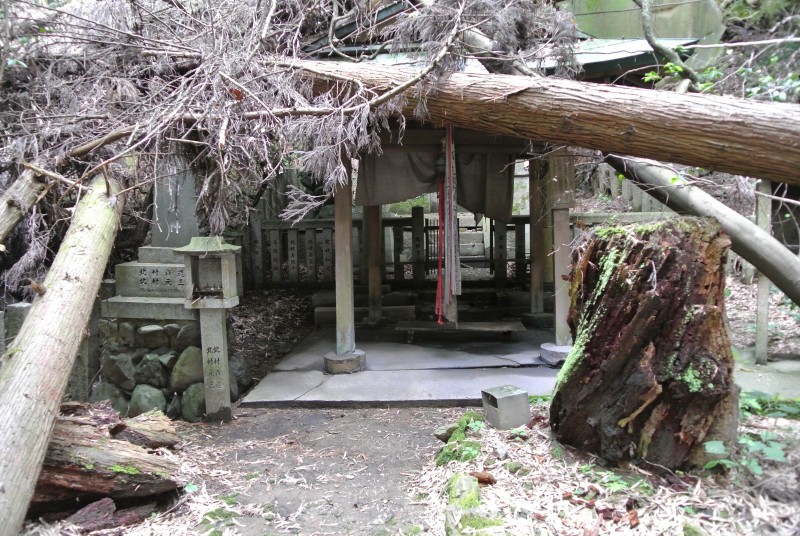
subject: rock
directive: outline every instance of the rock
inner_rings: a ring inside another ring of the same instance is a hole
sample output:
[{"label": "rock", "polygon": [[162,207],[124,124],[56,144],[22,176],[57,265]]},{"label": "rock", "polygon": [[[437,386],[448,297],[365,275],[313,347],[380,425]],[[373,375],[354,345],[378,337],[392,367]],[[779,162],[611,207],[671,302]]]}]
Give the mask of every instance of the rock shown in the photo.
[{"label": "rock", "polygon": [[239,398],[239,390],[236,379],[232,374],[229,374],[230,394],[230,398],[233,403]]},{"label": "rock", "polygon": [[182,414],[181,403],[181,395],[175,394],[168,404],[166,411],[166,415],[171,419],[175,420],[181,418]]},{"label": "rock", "polygon": [[200,422],[205,413],[205,398],[204,385],[201,383],[195,383],[187,388],[181,397],[181,412],[183,419],[189,422]]},{"label": "rock", "polygon": [[116,341],[118,338],[118,324],[116,320],[110,319],[98,319],[98,330],[102,337],[107,341]]},{"label": "rock", "polygon": [[131,354],[123,353],[125,354],[104,354],[101,364],[102,379],[124,390],[129,391],[135,387],[135,383],[134,379],[135,371]]},{"label": "rock", "polygon": [[180,393],[185,390],[192,384],[203,381],[203,372],[202,353],[200,348],[196,346],[188,346],[180,355],[171,372],[169,386],[172,392]]},{"label": "rock", "polygon": [[503,520],[487,517],[481,508],[479,483],[475,477],[466,475],[462,473],[456,473],[448,480],[447,487],[448,504],[445,510],[445,535],[450,536],[460,536],[470,534],[493,534],[492,529],[503,525]]},{"label": "rock", "polygon": [[173,349],[177,352],[182,352],[188,347],[192,346],[201,347],[201,336],[200,327],[198,322],[192,322],[183,326],[175,337],[173,344]]},{"label": "rock", "polygon": [[143,326],[137,330],[138,339],[142,345],[152,350],[160,347],[169,345],[169,337],[162,326],[153,324]]},{"label": "rock", "polygon": [[148,384],[155,387],[163,387],[167,386],[167,371],[160,359],[160,356],[156,354],[146,354],[138,365],[136,366],[134,378],[137,384]]},{"label": "rock", "polygon": [[178,359],[178,353],[170,349],[169,351],[162,353],[158,356],[162,364],[169,369],[173,368]]},{"label": "rock", "polygon": [[500,460],[505,460],[508,456],[508,449],[503,445],[498,445],[495,449],[495,454],[497,459]]},{"label": "rock", "polygon": [[244,392],[252,383],[252,378],[248,367],[241,352],[233,352],[229,359],[229,369],[231,376],[235,378],[239,392]]},{"label": "rock", "polygon": [[459,428],[457,423],[453,423],[446,426],[442,426],[438,428],[434,431],[434,436],[438,439],[443,442],[447,442],[455,431]]},{"label": "rock", "polygon": [[89,402],[93,403],[104,400],[109,400],[114,410],[118,413],[123,416],[127,415],[129,404],[128,400],[124,395],[121,390],[112,384],[102,381],[95,383],[92,387]]},{"label": "rock", "polygon": [[168,335],[170,342],[170,346],[175,338],[179,332],[181,328],[180,324],[173,323],[171,324],[167,324],[163,326],[164,332]]},{"label": "rock", "polygon": [[145,355],[149,353],[148,349],[144,348],[136,348],[131,355],[132,361],[135,367],[141,362]]},{"label": "rock", "polygon": [[131,399],[128,414],[131,418],[158,408],[162,413],[166,410],[167,402],[161,390],[155,387],[145,384],[138,384],[134,390]]},{"label": "rock", "polygon": [[505,467],[508,472],[512,474],[518,473],[519,471],[523,469],[523,465],[521,463],[512,461],[505,464]]},{"label": "rock", "polygon": [[133,347],[135,346],[135,339],[136,331],[135,327],[132,323],[128,322],[124,322],[119,324],[118,331],[118,339],[121,344]]}]

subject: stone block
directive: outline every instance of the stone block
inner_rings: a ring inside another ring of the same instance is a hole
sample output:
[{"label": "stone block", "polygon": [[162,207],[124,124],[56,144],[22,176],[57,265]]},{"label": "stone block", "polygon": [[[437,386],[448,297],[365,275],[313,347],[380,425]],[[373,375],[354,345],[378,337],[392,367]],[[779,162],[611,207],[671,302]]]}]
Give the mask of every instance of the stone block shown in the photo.
[{"label": "stone block", "polygon": [[132,262],[118,264],[115,268],[116,288],[118,296],[137,297],[185,297],[186,278],[185,267],[182,263],[178,264],[163,264]]},{"label": "stone block", "polygon": [[488,389],[482,391],[482,400],[487,422],[496,428],[504,430],[518,427],[527,424],[531,418],[527,392],[512,385],[507,385]]},{"label": "stone block", "polygon": [[169,337],[161,325],[153,324],[140,327],[137,331],[137,341],[149,349],[154,349],[169,346]]},{"label": "stone block", "polygon": [[557,345],[553,343],[543,343],[540,347],[540,359],[547,364],[553,366],[559,366],[563,364],[572,348],[572,345]]},{"label": "stone block", "polygon": [[147,384],[156,387],[166,387],[168,378],[166,369],[162,363],[158,354],[146,354],[136,367],[134,377],[137,384]]},{"label": "stone block", "polygon": [[98,322],[98,330],[102,338],[106,341],[116,342],[118,339],[119,330],[119,326],[117,321],[113,319],[100,319]]},{"label": "stone block", "polygon": [[132,347],[136,346],[136,328],[133,323],[128,322],[124,322],[119,325],[118,332],[119,342],[124,345]]},{"label": "stone block", "polygon": [[178,352],[182,352],[189,346],[201,347],[201,331],[199,322],[192,322],[181,327],[173,342],[172,348]]},{"label": "stone block", "polygon": [[92,403],[104,400],[109,400],[114,410],[123,416],[127,415],[129,403],[121,390],[113,384],[102,381],[96,383],[92,386],[91,393],[88,401]]},{"label": "stone block", "polygon": [[146,319],[159,321],[164,320],[197,320],[199,314],[193,310],[187,310],[184,306],[184,298],[127,297],[123,296],[116,296],[101,302],[101,313],[103,318]]},{"label": "stone block", "polygon": [[325,354],[324,359],[325,372],[329,374],[348,374],[358,372],[366,368],[366,356],[365,352],[356,349],[353,353],[339,354],[332,352]]},{"label": "stone block", "polygon": [[191,422],[201,422],[205,413],[205,391],[203,383],[196,383],[187,388],[181,397],[181,414],[184,420]]},{"label": "stone block", "polygon": [[135,370],[132,359],[131,354],[105,354],[103,357],[101,367],[103,379],[107,382],[111,383],[124,390],[130,392],[135,386],[135,379],[134,381]]},{"label": "stone block", "polygon": [[180,393],[187,389],[190,385],[199,382],[203,383],[203,362],[201,348],[194,346],[188,346],[181,354],[171,372],[169,385],[171,391]]},{"label": "stone block", "polygon": [[143,413],[156,409],[165,412],[167,407],[167,403],[166,398],[161,390],[150,385],[144,384],[139,384],[134,390],[131,399],[128,412],[128,417],[135,417]]},{"label": "stone block", "polygon": [[138,249],[138,262],[143,263],[164,264],[183,265],[183,255],[175,253],[172,247],[143,246]]}]

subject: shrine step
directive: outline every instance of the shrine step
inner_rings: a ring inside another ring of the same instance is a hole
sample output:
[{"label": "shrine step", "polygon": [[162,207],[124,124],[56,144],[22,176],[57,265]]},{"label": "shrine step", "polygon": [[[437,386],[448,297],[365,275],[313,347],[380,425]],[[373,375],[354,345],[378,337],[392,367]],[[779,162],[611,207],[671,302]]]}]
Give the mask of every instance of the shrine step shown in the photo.
[{"label": "shrine step", "polygon": [[469,322],[458,322],[454,323],[448,322],[441,324],[429,321],[404,321],[398,323],[394,329],[398,331],[406,331],[410,333],[417,332],[434,332],[445,333],[468,332],[484,332],[507,333],[519,331],[526,331],[525,325],[518,321]]},{"label": "shrine step", "polygon": [[[415,319],[416,309],[415,305],[399,305],[397,306],[383,306],[381,310],[382,312],[382,317],[388,320],[401,321]],[[314,322],[316,326],[327,325],[332,325],[336,323],[336,307],[316,307],[314,310]],[[356,321],[360,320],[368,315],[369,311],[368,307],[354,307],[354,314]]]}]

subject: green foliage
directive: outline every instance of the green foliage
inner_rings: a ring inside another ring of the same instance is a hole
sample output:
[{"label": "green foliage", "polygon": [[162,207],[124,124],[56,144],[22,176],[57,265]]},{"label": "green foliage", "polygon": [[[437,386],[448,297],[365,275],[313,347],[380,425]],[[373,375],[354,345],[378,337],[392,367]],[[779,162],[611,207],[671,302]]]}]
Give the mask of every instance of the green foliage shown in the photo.
[{"label": "green foliage", "polygon": [[548,404],[552,402],[552,395],[529,395],[528,399],[530,404],[544,403]]},{"label": "green foliage", "polygon": [[709,454],[726,457],[712,460],[706,463],[704,468],[711,469],[720,466],[727,468],[738,467],[746,470],[757,477],[763,474],[762,464],[764,461],[781,462],[786,462],[785,444],[775,441],[773,434],[764,430],[756,436],[746,435],[739,438],[740,452],[738,457],[729,453],[722,441],[709,441],[704,443],[705,451]]},{"label": "green foliage", "polygon": [[476,433],[481,431],[482,430],[486,427],[486,423],[483,421],[472,421],[467,424],[467,429],[468,429],[472,432]]},{"label": "green foliage", "polygon": [[585,464],[579,468],[579,472],[589,477],[592,481],[606,489],[610,493],[615,493],[633,489],[637,489],[642,493],[649,495],[655,492],[650,483],[640,478],[631,478],[623,476],[609,470],[598,470],[594,464]]},{"label": "green foliage", "polygon": [[800,420],[800,399],[786,399],[758,391],[750,391],[741,393],[739,401],[740,416],[743,420],[751,416],[757,416],[777,418],[784,418]]},{"label": "green foliage", "polygon": [[137,475],[141,472],[135,467],[130,465],[126,465],[114,464],[109,468],[112,472],[125,474],[132,475]]},{"label": "green foliage", "polygon": [[430,207],[426,196],[422,195],[415,198],[391,204],[389,207],[389,211],[398,215],[411,215],[413,207],[420,206],[427,210]]}]

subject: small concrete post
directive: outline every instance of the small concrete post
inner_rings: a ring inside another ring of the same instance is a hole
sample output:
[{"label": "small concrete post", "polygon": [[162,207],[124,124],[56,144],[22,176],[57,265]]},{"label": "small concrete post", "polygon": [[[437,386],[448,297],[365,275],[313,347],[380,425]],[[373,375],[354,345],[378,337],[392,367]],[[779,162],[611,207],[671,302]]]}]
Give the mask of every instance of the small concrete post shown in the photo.
[{"label": "small concrete post", "polygon": [[[769,331],[768,327],[769,309],[769,296],[771,281],[762,273],[758,271],[757,282],[756,336],[755,353],[755,363],[760,364],[766,364],[768,359],[768,349]],[[771,199],[759,194],[756,198],[756,213],[757,223],[762,229],[771,234]],[[769,195],[772,194],[770,181],[760,180],[757,184],[757,192]]]},{"label": "small concrete post", "polygon": [[230,393],[230,385],[226,318],[228,309],[238,305],[239,301],[238,291],[239,287],[236,263],[236,254],[241,247],[226,244],[222,237],[193,237],[189,245],[173,250],[179,254],[183,254],[186,277],[184,308],[189,309],[198,309],[200,313],[200,321],[206,412],[205,420],[213,422],[221,421],[229,423],[232,419]]},{"label": "small concrete post", "polygon": [[531,419],[528,393],[519,388],[511,385],[507,385],[488,389],[482,391],[482,402],[487,422],[498,429],[505,430],[515,428],[527,424]]}]

